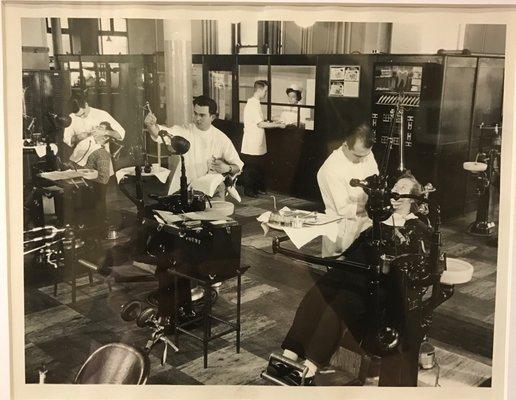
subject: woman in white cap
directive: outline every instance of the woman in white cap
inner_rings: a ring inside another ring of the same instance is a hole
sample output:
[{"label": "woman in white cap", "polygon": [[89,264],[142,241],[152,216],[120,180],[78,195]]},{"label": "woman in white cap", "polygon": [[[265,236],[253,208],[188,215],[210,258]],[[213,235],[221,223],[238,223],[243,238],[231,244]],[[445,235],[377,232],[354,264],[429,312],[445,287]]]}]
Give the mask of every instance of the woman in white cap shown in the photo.
[{"label": "woman in white cap", "polygon": [[288,102],[292,105],[283,107],[283,110],[279,119],[287,125],[298,125],[298,109],[300,114],[299,124],[304,124],[304,121],[309,117],[306,113],[307,109],[300,109],[297,105],[301,104],[302,96],[302,89],[298,84],[292,83],[287,87],[286,92],[288,98]]}]

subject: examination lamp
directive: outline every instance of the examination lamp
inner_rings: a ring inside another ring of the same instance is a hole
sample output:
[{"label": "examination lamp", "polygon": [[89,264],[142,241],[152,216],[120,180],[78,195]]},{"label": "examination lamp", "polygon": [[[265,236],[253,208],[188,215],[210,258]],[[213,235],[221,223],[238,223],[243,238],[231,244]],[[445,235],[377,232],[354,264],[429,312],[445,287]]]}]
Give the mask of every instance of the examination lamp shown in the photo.
[{"label": "examination lamp", "polygon": [[170,139],[170,147],[173,155],[179,155],[181,160],[181,166],[180,189],[180,197],[181,203],[183,207],[188,204],[187,181],[185,165],[184,158],[184,154],[187,153],[190,147],[190,142],[183,137],[179,136],[171,136],[168,132],[164,130],[160,130],[158,133],[164,144],[165,142],[164,138],[167,137]]},{"label": "examination lamp", "polygon": [[60,115],[53,113],[50,112],[48,113],[57,128],[66,128],[70,126],[72,122],[72,120],[70,116],[66,115]]},{"label": "examination lamp", "polygon": [[171,136],[168,132],[164,130],[159,130],[158,134],[162,139],[165,144],[164,138],[169,136],[170,142],[170,147],[172,151],[172,154],[177,155],[183,155],[189,151],[190,145],[189,141],[183,137],[179,136]]}]

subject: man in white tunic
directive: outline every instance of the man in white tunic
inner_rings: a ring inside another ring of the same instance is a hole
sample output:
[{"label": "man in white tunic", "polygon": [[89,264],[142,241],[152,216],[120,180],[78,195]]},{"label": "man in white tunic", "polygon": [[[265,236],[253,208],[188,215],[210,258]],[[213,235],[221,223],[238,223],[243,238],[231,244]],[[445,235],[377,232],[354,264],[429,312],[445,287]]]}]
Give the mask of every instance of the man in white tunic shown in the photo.
[{"label": "man in white tunic", "polygon": [[319,170],[317,177],[319,186],[325,206],[325,212],[330,215],[336,215],[344,217],[339,223],[339,234],[335,243],[326,238],[323,239],[322,252],[322,257],[339,256],[344,252],[364,230],[371,226],[371,221],[366,212],[365,207],[367,196],[362,188],[349,186],[351,179],[364,179],[372,175],[379,173],[377,164],[371,151],[373,143],[373,138],[370,128],[364,124],[357,127],[345,140],[341,147],[333,151]]},{"label": "man in white tunic", "polygon": [[[234,175],[238,174],[244,165],[230,139],[221,131],[212,125],[217,116],[217,105],[214,100],[206,96],[199,96],[194,99],[193,118],[193,123],[186,124],[181,126],[177,125],[170,127],[158,124],[155,115],[149,112],[144,121],[154,141],[163,140],[159,135],[159,131],[164,130],[172,136],[182,136],[190,142],[190,149],[184,156],[186,173],[188,182],[206,175],[211,172]],[[181,173],[180,168],[176,168],[171,179],[168,194],[172,194],[180,190],[180,179]],[[169,136],[163,138],[166,144],[171,145]]]},{"label": "man in white tunic", "polygon": [[[108,112],[89,106],[84,96],[75,96],[71,101],[72,114],[70,114],[71,122],[70,126],[64,129],[63,136],[63,142],[74,149],[70,157],[70,161],[82,167],[86,165],[88,157],[92,150],[92,146],[96,143],[104,147],[107,152],[110,153],[109,144],[109,139],[113,138],[120,141],[124,139],[125,135],[125,130]],[[114,174],[112,162],[110,168],[110,176]],[[93,137],[96,141],[84,140],[90,137]],[[81,146],[77,145],[82,142]]]},{"label": "man in white tunic", "polygon": [[244,130],[241,149],[246,165],[246,171],[244,179],[245,194],[252,197],[265,193],[266,187],[265,187],[264,164],[267,151],[265,128],[285,128],[285,124],[277,122],[269,122],[265,120],[262,110],[261,100],[265,99],[268,89],[268,82],[263,80],[259,80],[254,83],[254,91],[253,96],[249,98],[244,109]]}]

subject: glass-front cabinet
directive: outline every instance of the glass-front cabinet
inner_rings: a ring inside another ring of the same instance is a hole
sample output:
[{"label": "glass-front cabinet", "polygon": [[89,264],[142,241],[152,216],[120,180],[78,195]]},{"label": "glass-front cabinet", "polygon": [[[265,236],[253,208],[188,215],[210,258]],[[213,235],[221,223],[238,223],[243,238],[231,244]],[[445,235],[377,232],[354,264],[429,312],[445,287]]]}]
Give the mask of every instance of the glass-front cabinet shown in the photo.
[{"label": "glass-front cabinet", "polygon": [[305,128],[307,130],[314,130],[314,124],[315,92],[316,66],[283,66],[273,65],[271,68],[271,93],[272,119],[280,121],[288,125]]},{"label": "glass-front cabinet", "polygon": [[232,120],[232,71],[209,71],[209,96],[217,102],[218,108],[218,118],[222,120]]},{"label": "glass-front cabinet", "polygon": [[238,88],[239,122],[243,123],[243,112],[246,102],[254,94],[254,82],[258,80],[266,80],[269,84],[269,89],[267,97],[261,100],[264,115],[268,120],[282,122],[290,127],[314,130],[315,89],[316,71],[316,66],[280,65],[268,65],[238,65]]},{"label": "glass-front cabinet", "polygon": [[244,111],[247,100],[253,96],[255,80],[266,80],[269,84],[268,96],[261,100],[263,114],[266,119],[272,121],[281,121],[291,128],[298,128],[308,131],[313,131],[315,127],[316,83],[316,69],[315,60],[306,57],[301,60],[294,60],[296,64],[284,65],[268,56],[264,55],[240,55],[226,56],[194,55],[192,68],[194,96],[204,93],[216,101],[219,109],[219,120],[243,125]]}]

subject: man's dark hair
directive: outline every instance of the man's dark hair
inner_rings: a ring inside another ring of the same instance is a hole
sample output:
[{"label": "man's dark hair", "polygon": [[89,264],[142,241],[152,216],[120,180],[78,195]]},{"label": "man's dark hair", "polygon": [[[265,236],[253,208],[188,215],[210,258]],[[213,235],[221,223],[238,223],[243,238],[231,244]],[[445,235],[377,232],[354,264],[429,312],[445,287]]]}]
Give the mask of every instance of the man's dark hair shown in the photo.
[{"label": "man's dark hair", "polygon": [[208,107],[210,116],[211,115],[217,115],[217,104],[214,100],[209,97],[204,95],[201,95],[194,98],[193,103],[194,106],[197,105],[201,107]]},{"label": "man's dark hair", "polygon": [[374,143],[374,136],[371,130],[369,124],[363,123],[353,128],[352,133],[345,138],[346,143],[350,149],[353,149],[355,144],[357,140],[362,140],[366,148],[371,148]]},{"label": "man's dark hair", "polygon": [[83,93],[74,93],[70,98],[68,102],[69,104],[68,103],[69,108],[72,113],[77,113],[81,108],[85,108],[87,101],[86,95]]},{"label": "man's dark hair", "polygon": [[268,87],[268,82],[265,80],[256,80],[254,84],[254,91],[256,91],[258,89],[262,89]]}]

